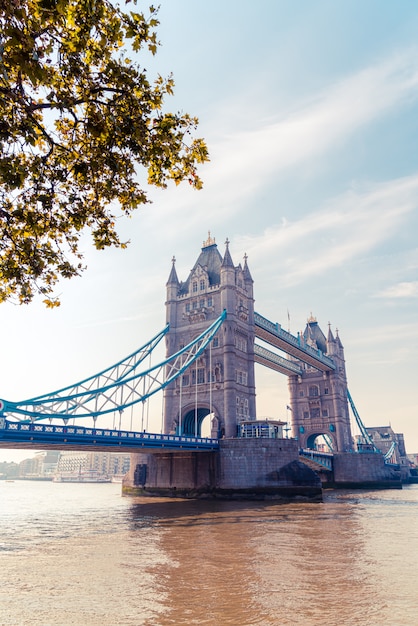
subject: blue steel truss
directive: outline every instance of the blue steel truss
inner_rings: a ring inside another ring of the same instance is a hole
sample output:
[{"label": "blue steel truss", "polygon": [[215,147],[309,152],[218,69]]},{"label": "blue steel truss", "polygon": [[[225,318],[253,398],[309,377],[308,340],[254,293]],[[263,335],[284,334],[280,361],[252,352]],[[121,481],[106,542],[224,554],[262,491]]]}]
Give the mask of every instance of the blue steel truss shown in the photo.
[{"label": "blue steel truss", "polygon": [[364,424],[361,419],[359,414],[357,410],[351,395],[347,388],[347,397],[349,401],[352,410],[358,426],[363,437],[365,441],[371,448],[376,453],[380,452],[375,445]]},{"label": "blue steel truss", "polygon": [[391,462],[392,458],[394,455],[396,449],[397,443],[396,441],[392,441],[392,443],[390,447],[386,453],[384,455],[385,462]]},{"label": "blue steel truss", "polygon": [[168,326],[145,345],[133,354],[103,371],[80,382],[54,392],[19,402],[0,400],[0,414],[18,421],[31,422],[48,419],[61,419],[65,422],[69,419],[91,418],[95,420],[100,416],[124,410],[140,402],[144,402],[150,397],[174,381],[188,369],[204,351],[211,341],[226,317],[226,310],[202,333],[186,346],[160,363],[141,372],[137,372],[138,366],[153,350],[168,330]]}]

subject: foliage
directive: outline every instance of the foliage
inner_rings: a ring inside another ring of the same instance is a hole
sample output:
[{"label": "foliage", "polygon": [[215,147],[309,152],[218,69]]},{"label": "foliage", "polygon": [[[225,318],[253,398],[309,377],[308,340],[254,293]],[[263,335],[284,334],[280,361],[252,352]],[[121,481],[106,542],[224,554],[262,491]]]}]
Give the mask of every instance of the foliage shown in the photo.
[{"label": "foliage", "polygon": [[197,165],[209,159],[204,141],[192,137],[198,121],[187,114],[164,113],[162,109],[164,97],[173,92],[173,79],[158,77],[151,84],[145,71],[135,60],[139,52],[155,54],[158,45],[155,29],[158,24],[156,8],[150,7],[148,15],[120,8],[108,0],[0,0],[0,302],[8,299],[28,303],[38,293],[43,294],[47,307],[59,304],[52,291],[60,278],[78,275],[83,269],[80,238],[84,229],[90,231],[97,249],[109,246],[124,247],[115,229],[115,213],[129,214],[141,204],[148,202],[147,195],[138,181],[138,171],[145,168],[149,183],[163,188],[170,179],[177,184],[185,179],[198,190],[202,184],[196,172]]}]

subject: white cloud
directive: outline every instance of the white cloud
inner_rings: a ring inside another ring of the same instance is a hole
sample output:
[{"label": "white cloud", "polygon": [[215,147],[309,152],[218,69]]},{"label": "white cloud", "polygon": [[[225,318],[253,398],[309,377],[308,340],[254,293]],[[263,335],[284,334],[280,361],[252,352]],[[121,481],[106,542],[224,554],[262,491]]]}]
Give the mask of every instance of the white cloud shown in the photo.
[{"label": "white cloud", "polygon": [[390,286],[384,290],[376,294],[374,297],[395,299],[414,298],[418,298],[418,281],[413,281],[411,282],[400,282],[394,285]]},{"label": "white cloud", "polygon": [[294,222],[287,220],[278,225],[267,229],[262,235],[253,237],[249,236],[240,238],[237,243],[239,248],[247,250],[250,262],[256,262],[259,268],[271,266],[275,258],[282,268],[282,284],[295,286],[298,282],[308,280],[366,254],[380,244],[393,237],[397,230],[402,227],[410,214],[418,207],[418,175],[375,185],[362,192],[351,191],[329,201],[325,208],[312,213],[306,217]]},{"label": "white cloud", "polygon": [[386,347],[391,344],[391,351],[394,345],[408,348],[408,344],[413,349],[413,345],[418,339],[418,325],[414,323],[392,324],[385,324],[376,324],[372,326],[357,328],[350,333],[350,348],[355,347],[357,352],[360,347],[366,348],[369,346],[384,346],[382,353],[387,353]]},{"label": "white cloud", "polygon": [[263,181],[279,171],[297,165],[306,160],[314,158],[344,141],[350,134],[383,115],[395,107],[416,99],[418,95],[418,50],[411,49],[393,58],[342,79],[280,119],[260,124],[258,118],[254,121],[259,125],[257,129],[229,136],[213,150],[212,168],[207,177],[209,185],[224,183],[221,188],[222,195],[227,187],[240,196],[259,189]]},{"label": "white cloud", "polygon": [[[182,226],[183,234],[194,232],[205,218],[210,217],[212,225],[225,219],[226,213],[230,219],[247,204],[262,193],[264,188],[286,171],[308,162],[315,167],[322,156],[341,147],[351,135],[396,109],[418,99],[418,52],[414,47],[403,53],[344,78],[311,97],[309,101],[295,103],[291,111],[279,113],[275,119],[261,120],[257,115],[257,107],[250,101],[247,105],[248,130],[229,134],[221,140],[211,143],[211,131],[216,136],[219,119],[214,118],[204,132],[209,146],[211,162],[202,168],[201,173],[204,180],[204,190],[196,194],[185,185],[175,189],[162,192],[152,190],[150,194],[158,205],[158,210],[150,209],[145,211],[143,219],[152,228],[159,227],[160,236],[169,238],[178,223],[179,214],[188,215]],[[246,101],[242,93],[238,95],[241,116]],[[221,116],[223,109],[220,105],[219,110]]]}]

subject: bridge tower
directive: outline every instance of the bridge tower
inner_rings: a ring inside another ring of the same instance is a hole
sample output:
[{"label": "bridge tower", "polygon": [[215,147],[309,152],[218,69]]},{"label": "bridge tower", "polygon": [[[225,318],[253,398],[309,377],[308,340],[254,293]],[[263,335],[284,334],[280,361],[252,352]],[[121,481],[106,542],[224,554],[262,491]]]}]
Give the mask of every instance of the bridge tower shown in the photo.
[{"label": "bridge tower", "polygon": [[331,358],[335,365],[335,369],[327,372],[322,372],[302,362],[297,361],[302,370],[302,374],[289,377],[290,402],[292,413],[292,431],[293,437],[297,438],[300,446],[304,448],[313,448],[316,437],[323,435],[325,439],[331,446],[333,452],[347,452],[353,450],[347,394],[347,383],[344,354],[344,349],[337,332],[335,338],[329,325],[327,338],[320,328],[315,318],[311,316],[307,321],[306,327],[303,333],[303,338],[306,343]]},{"label": "bridge tower", "polygon": [[243,265],[235,266],[231,257],[228,240],[223,258],[218,250],[215,240],[209,233],[198,258],[185,282],[179,281],[173,257],[171,270],[166,286],[167,292],[166,309],[167,321],[170,327],[166,337],[166,354],[170,356],[189,343],[204,330],[226,309],[227,318],[210,345],[191,368],[180,378],[166,387],[164,391],[164,427],[166,433],[173,432],[191,435],[200,434],[202,421],[208,414],[212,414],[211,425],[211,436],[237,437],[237,424],[246,419],[255,419],[254,338],[254,318],[253,282],[245,256]]}]

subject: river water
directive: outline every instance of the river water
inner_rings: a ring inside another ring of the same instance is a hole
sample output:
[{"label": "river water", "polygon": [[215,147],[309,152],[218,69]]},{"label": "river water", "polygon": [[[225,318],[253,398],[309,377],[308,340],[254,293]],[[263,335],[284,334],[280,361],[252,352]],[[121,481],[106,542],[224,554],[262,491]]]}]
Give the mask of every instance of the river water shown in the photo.
[{"label": "river water", "polygon": [[418,625],[418,485],[406,486],[403,490],[371,491],[328,491],[322,504],[282,504],[251,502],[186,501],[121,497],[121,484],[69,484],[45,482],[0,482],[0,626],[141,626],[195,625],[414,626]]}]

